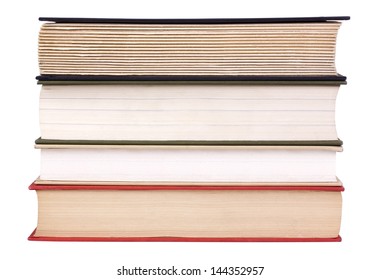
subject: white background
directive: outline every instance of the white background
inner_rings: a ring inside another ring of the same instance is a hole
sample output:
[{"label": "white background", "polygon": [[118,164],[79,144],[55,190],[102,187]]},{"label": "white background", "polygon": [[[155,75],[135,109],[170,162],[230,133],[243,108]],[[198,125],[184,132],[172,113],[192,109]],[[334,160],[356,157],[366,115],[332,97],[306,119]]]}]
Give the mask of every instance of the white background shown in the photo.
[{"label": "white background", "polygon": [[[2,1],[0,9],[1,31],[0,37],[1,57],[1,111],[1,179],[0,200],[1,214],[0,279],[121,279],[127,276],[116,276],[116,269],[124,265],[128,267],[140,266],[145,268],[166,267],[170,266],[207,269],[213,266],[265,266],[264,274],[259,279],[371,279],[380,279],[381,273],[379,266],[381,243],[380,216],[381,212],[380,193],[380,142],[381,96],[379,81],[380,52],[377,41],[380,33],[379,10],[375,5],[376,1],[337,1],[333,0],[307,1],[238,1],[112,1],[15,1]],[[77,17],[156,18],[209,17],[257,17],[336,16],[350,15],[352,20],[344,22],[339,32],[337,48],[337,71],[348,77],[348,85],[341,87],[337,104],[337,127],[339,136],[344,142],[344,152],[338,155],[337,173],[345,185],[343,217],[341,233],[344,240],[340,243],[79,243],[31,242],[26,239],[36,225],[37,215],[37,200],[34,192],[26,188],[39,175],[39,152],[33,149],[34,140],[39,136],[38,119],[38,101],[39,89],[34,78],[38,73],[37,48],[39,25],[38,16]],[[224,277],[203,275],[193,279],[225,279]],[[236,279],[252,278],[247,276],[237,276]],[[147,279],[141,276],[130,279]],[[158,279],[152,276],[148,279]]]}]

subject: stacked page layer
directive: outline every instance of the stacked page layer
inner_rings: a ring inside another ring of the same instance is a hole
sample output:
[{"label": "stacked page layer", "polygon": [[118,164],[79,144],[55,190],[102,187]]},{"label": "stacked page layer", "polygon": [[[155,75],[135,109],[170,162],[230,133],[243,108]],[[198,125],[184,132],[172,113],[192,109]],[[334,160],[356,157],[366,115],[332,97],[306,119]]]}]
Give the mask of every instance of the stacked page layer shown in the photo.
[{"label": "stacked page layer", "polygon": [[340,86],[340,82],[313,82],[303,83],[295,81],[291,82],[266,84],[255,82],[240,83],[228,82],[144,82],[98,83],[90,82],[79,84],[56,81],[56,84],[43,84],[40,97],[40,118],[41,138],[53,140],[121,140],[160,143],[160,141],[221,142],[225,141],[247,143],[258,141],[285,141],[291,142],[309,141],[313,144],[324,143],[328,145],[340,145],[335,126],[335,107],[336,97]]},{"label": "stacked page layer", "polygon": [[68,189],[64,186],[40,186],[32,185],[30,189],[36,189],[39,202],[39,219],[37,229],[29,239],[34,240],[87,241],[340,241],[339,233],[341,216],[341,187],[320,187],[319,191],[305,188],[282,190],[259,188],[240,190],[229,188],[215,190],[201,187],[197,190],[181,189],[183,188],[169,189],[143,188],[123,186],[103,186],[103,189],[80,186]]},{"label": "stacked page layer", "polygon": [[[243,22],[208,20],[204,21],[190,20],[185,23],[175,21],[168,23],[159,20],[154,23],[141,23],[127,20],[117,22],[101,20],[95,21],[58,20],[53,18],[53,22],[45,23],[41,29],[39,39],[39,58],[41,74],[46,75],[193,75],[252,75],[256,76],[271,75],[294,75],[298,76],[337,75],[335,67],[335,50],[337,33],[341,23],[330,18],[300,21],[294,20],[262,22],[254,19]],[[338,17],[337,20],[346,19]]]}]

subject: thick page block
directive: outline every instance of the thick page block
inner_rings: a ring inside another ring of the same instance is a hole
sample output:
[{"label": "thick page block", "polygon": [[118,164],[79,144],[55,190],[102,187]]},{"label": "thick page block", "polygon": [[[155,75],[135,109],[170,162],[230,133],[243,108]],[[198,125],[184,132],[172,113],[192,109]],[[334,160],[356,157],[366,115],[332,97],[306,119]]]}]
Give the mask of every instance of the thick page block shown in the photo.
[{"label": "thick page block", "polygon": [[290,186],[286,187],[249,186],[237,189],[235,185],[227,186],[177,186],[142,186],[126,185],[122,186],[42,185],[32,184],[30,188],[36,190],[39,202],[39,216],[36,231],[30,236],[29,240],[56,241],[126,241],[221,242],[275,242],[340,241],[339,233],[341,216],[341,186]]}]

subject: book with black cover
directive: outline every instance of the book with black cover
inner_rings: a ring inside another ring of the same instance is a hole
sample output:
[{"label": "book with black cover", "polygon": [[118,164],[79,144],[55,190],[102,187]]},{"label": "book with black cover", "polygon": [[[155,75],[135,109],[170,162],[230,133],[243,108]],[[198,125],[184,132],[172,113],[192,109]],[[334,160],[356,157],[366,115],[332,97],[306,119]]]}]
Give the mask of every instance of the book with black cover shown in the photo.
[{"label": "book with black cover", "polygon": [[95,79],[105,76],[121,76],[121,79],[132,79],[128,76],[140,76],[141,80],[151,79],[154,75],[167,80],[174,76],[178,79],[186,79],[190,76],[203,76],[197,80],[213,79],[211,80],[221,80],[210,76],[240,76],[231,80],[252,79],[252,76],[264,76],[264,78],[283,76],[287,79],[293,79],[297,76],[309,76],[327,79],[331,76],[338,80],[343,80],[337,73],[334,65],[336,36],[342,20],[349,20],[347,16],[327,17],[282,18],[190,19],[118,19],[96,18],[64,18],[42,17],[40,21],[48,21],[41,27],[39,39],[39,57],[41,76],[51,77],[62,75],[69,79],[76,79],[75,76],[100,76]]},{"label": "book with black cover", "polygon": [[48,140],[86,140],[125,141],[131,143],[196,144],[223,144],[225,140],[229,145],[250,144],[270,145],[274,143],[306,144],[331,145],[340,145],[335,124],[335,105],[340,86],[343,82],[336,81],[193,81],[83,81],[42,81],[39,110],[40,118],[41,138]]}]

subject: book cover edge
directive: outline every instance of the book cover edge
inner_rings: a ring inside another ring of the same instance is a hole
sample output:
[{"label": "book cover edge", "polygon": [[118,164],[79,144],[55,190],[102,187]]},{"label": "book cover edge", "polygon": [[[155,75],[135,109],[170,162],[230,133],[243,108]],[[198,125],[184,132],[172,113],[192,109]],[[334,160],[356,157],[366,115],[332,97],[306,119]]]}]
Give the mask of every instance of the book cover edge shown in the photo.
[{"label": "book cover edge", "polygon": [[316,22],[342,21],[346,20],[350,20],[350,16],[317,16],[313,17],[286,17],[252,18],[96,18],[74,17],[39,17],[39,21],[59,23],[89,23],[87,24],[95,23],[130,24],[232,24],[255,23],[259,24],[264,23],[283,23]]},{"label": "book cover edge", "polygon": [[274,75],[263,76],[253,75],[71,75],[49,74],[36,75],[36,79],[41,85],[45,82],[67,82],[65,83],[74,82],[133,82],[209,82],[243,82],[264,83],[269,82],[273,83],[275,82],[282,83],[286,82],[303,83],[314,82],[329,83],[346,84],[346,77],[340,74],[334,75],[308,76],[298,75],[286,75],[282,76]]},{"label": "book cover edge", "polygon": [[86,242],[340,242],[343,240],[339,234],[337,237],[327,238],[294,238],[256,237],[188,237],[64,237],[42,236],[37,236],[35,235],[37,228],[29,235],[28,240],[31,241],[43,241]]},{"label": "book cover edge", "polygon": [[81,181],[59,180],[44,180],[39,177],[34,181],[34,185],[64,185],[73,186],[71,185],[80,186],[84,185],[101,186],[108,186],[112,185],[121,186],[130,185],[139,186],[148,186],[152,187],[163,186],[177,187],[188,186],[220,186],[218,187],[234,186],[245,187],[250,186],[277,187],[294,186],[299,187],[303,186],[308,187],[343,187],[343,183],[340,179],[336,177],[336,181],[328,182],[200,182],[192,181],[194,182],[176,181],[169,182],[167,181],[138,181],[140,182],[132,181]]},{"label": "book cover edge", "polygon": [[132,146],[136,145],[153,146],[155,145],[160,146],[335,146],[340,147],[343,145],[343,141],[339,139],[333,140],[279,140],[257,140],[249,141],[227,140],[202,140],[198,141],[192,140],[142,140],[67,140],[45,139],[40,137],[35,140],[36,145],[89,145],[98,146],[119,145]]},{"label": "book cover edge", "polygon": [[335,186],[326,186],[322,184],[321,186],[295,185],[291,183],[288,185],[259,185],[234,185],[234,183],[230,185],[217,185],[219,184],[211,185],[194,185],[144,185],[128,184],[128,182],[124,185],[112,185],[110,181],[110,185],[80,185],[58,184],[38,184],[35,182],[31,182],[33,183],[29,186],[29,190],[34,190],[38,191],[42,190],[87,190],[91,191],[98,190],[132,191],[154,191],[171,190],[175,191],[188,190],[202,191],[206,190],[225,191],[250,190],[251,191],[272,191],[276,190],[281,191],[317,191],[340,192],[345,191],[344,187],[339,185]]}]

